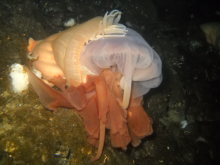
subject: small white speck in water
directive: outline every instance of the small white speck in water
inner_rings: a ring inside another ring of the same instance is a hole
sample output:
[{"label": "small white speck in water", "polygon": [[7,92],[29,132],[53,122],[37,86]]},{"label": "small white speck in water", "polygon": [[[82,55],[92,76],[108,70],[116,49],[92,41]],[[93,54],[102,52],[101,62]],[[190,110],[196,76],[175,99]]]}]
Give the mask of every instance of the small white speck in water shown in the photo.
[{"label": "small white speck in water", "polygon": [[188,124],[187,120],[183,120],[183,122],[182,120],[180,124],[182,129],[184,129]]}]

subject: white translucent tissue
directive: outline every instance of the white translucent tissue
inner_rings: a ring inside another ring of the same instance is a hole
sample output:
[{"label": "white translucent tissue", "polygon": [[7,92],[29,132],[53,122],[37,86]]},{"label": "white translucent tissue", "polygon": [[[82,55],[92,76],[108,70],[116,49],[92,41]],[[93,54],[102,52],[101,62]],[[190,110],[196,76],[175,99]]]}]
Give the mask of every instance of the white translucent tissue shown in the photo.
[{"label": "white translucent tissue", "polygon": [[20,94],[20,93],[28,88],[28,82],[29,84],[28,77],[28,76],[23,67],[21,64],[15,63],[10,66],[10,72],[9,76],[11,77],[12,81],[12,90],[16,93]]}]

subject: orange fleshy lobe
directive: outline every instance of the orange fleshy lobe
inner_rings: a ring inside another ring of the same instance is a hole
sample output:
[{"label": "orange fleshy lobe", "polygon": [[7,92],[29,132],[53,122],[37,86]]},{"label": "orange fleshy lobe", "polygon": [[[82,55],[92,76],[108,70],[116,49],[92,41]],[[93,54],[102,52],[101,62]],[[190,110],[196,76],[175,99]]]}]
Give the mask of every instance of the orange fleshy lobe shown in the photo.
[{"label": "orange fleshy lobe", "polygon": [[40,41],[41,43],[41,40],[37,41],[36,42],[33,38],[29,38],[28,44],[29,42],[29,44],[27,48],[28,50],[28,52],[32,52],[36,46],[37,46]]},{"label": "orange fleshy lobe", "polygon": [[127,110],[122,109],[120,105],[123,97],[122,90],[118,84],[121,76],[120,73],[112,73],[109,69],[105,69],[99,76],[87,76],[87,82],[76,87],[72,85],[66,88],[65,89],[66,81],[60,77],[55,77],[50,81],[62,90],[62,92],[54,89],[47,85],[41,80],[36,77],[26,66],[25,68],[29,77],[30,83],[32,84],[42,103],[45,107],[51,110],[55,110],[59,107],[75,108],[77,112],[81,115],[84,121],[86,131],[88,132],[90,145],[98,146],[97,155],[91,159],[93,161],[99,159],[102,153],[105,139],[105,128],[110,129],[111,143],[113,147],[125,149],[130,142],[136,147],[140,144],[142,138],[153,133],[152,128],[151,121],[141,105],[142,98],[131,99],[130,104]]}]

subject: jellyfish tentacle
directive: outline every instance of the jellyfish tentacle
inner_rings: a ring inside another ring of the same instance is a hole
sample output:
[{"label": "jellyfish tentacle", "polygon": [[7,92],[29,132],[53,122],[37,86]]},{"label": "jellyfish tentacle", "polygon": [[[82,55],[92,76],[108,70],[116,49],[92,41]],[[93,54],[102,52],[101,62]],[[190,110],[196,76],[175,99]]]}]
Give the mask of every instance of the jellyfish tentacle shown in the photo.
[{"label": "jellyfish tentacle", "polygon": [[128,107],[131,94],[131,79],[127,78],[125,82],[124,83],[124,88],[123,101],[122,105],[121,105],[123,109],[127,109],[127,107]]}]

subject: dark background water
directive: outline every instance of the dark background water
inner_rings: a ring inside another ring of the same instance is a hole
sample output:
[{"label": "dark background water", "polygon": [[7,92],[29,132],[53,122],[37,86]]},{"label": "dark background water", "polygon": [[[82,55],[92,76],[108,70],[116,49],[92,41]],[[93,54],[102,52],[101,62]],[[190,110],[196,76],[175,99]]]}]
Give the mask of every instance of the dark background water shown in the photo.
[{"label": "dark background water", "polygon": [[[220,121],[220,54],[218,50],[206,42],[205,36],[200,28],[201,24],[209,22],[220,22],[220,1],[208,0],[165,0],[108,0],[104,1],[98,0],[90,1],[80,0],[76,1],[66,0],[0,0],[0,90],[1,95],[0,104],[0,164],[89,164],[90,153],[91,147],[87,143],[83,125],[79,120],[76,114],[69,110],[59,110],[58,114],[53,114],[42,107],[39,102],[37,97],[32,89],[22,95],[16,95],[11,90],[9,74],[9,66],[14,63],[27,64],[26,53],[27,41],[29,37],[39,40],[66,29],[63,24],[72,17],[79,24],[96,16],[103,16],[107,10],[117,9],[123,12],[121,22],[127,26],[139,32],[161,57],[163,64],[163,81],[160,87],[151,90],[144,98],[144,108],[153,121],[154,134],[145,138],[140,146],[136,148],[129,145],[126,152],[111,148],[110,140],[107,138],[103,155],[95,164],[148,164],[152,165],[163,164],[169,165],[184,164],[198,164],[203,165],[220,164],[220,133],[219,129]],[[75,124],[79,126],[73,129],[70,125]],[[188,124],[182,128],[184,122]]]}]

